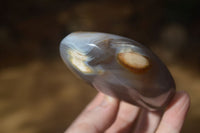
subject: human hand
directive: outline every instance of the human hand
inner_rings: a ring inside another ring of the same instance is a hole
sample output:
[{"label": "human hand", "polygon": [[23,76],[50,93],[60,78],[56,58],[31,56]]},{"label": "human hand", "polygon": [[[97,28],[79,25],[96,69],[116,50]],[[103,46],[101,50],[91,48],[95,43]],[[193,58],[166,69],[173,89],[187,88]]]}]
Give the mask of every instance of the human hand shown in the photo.
[{"label": "human hand", "polygon": [[94,99],[83,111],[67,130],[65,133],[110,133],[155,133],[153,132],[160,133],[178,133],[180,132],[188,110],[190,105],[190,99],[187,93],[183,92],[177,92],[176,94],[167,108],[164,112],[153,112],[145,110],[138,107],[105,95],[100,92]]}]

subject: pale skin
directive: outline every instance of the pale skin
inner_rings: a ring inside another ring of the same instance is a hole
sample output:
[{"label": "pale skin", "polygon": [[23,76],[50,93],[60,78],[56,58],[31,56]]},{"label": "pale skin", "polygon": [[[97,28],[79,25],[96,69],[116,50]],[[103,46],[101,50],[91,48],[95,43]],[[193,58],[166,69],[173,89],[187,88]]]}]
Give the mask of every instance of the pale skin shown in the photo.
[{"label": "pale skin", "polygon": [[190,100],[189,95],[185,92],[177,92],[171,102],[168,106],[165,111],[152,112],[127,103],[111,97],[105,95],[99,92],[96,97],[91,101],[83,111],[72,124],[64,133],[180,133],[182,127],[187,113],[190,105]]}]

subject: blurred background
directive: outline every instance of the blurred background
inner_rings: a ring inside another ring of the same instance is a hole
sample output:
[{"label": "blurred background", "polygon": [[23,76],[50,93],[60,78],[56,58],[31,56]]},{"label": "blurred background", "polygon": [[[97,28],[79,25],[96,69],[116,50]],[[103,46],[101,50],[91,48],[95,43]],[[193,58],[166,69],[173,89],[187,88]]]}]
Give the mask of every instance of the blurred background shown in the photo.
[{"label": "blurred background", "polygon": [[149,47],[163,60],[170,70],[177,84],[177,90],[185,90],[190,94],[192,103],[185,123],[183,129],[183,133],[192,132],[194,133],[200,131],[200,68],[200,19],[198,9],[200,7],[199,0],[118,0],[27,0],[22,0],[18,1],[11,0],[1,1],[0,10],[0,87],[0,133],[56,133],[63,132],[84,107],[95,95],[97,91],[86,84],[71,73],[64,64],[61,59],[59,53],[59,42],[69,33],[75,31],[96,31],[117,34],[131,38]]}]

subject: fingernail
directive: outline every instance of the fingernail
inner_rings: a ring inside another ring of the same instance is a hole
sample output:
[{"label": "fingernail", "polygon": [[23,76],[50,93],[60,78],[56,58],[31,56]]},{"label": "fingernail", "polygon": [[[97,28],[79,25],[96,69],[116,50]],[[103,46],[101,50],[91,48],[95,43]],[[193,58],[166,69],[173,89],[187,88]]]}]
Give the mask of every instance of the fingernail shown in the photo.
[{"label": "fingernail", "polygon": [[116,99],[110,96],[106,95],[105,95],[103,100],[101,104],[100,105],[101,107],[105,107],[111,104],[116,101]]},{"label": "fingernail", "polygon": [[177,114],[183,111],[184,110],[186,109],[184,108],[188,108],[189,109],[190,102],[190,98],[188,94],[189,93],[184,92],[186,91],[182,91],[180,92],[179,93],[179,97],[182,97],[178,100],[180,101],[176,104],[178,104],[177,107],[179,107],[179,112],[177,112]]}]

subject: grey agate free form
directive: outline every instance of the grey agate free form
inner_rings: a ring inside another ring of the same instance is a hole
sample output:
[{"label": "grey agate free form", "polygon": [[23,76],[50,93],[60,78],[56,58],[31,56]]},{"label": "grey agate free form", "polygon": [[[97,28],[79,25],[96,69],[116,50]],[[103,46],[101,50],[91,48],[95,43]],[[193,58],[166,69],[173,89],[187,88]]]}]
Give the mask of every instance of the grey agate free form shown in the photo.
[{"label": "grey agate free form", "polygon": [[175,92],[175,84],[173,79],[170,73],[166,67],[154,53],[142,45],[135,41],[128,38],[116,35],[104,33],[92,32],[74,32],[65,37],[61,42],[60,46],[60,50],[61,56],[63,60],[69,68],[70,70],[90,84],[98,90],[108,95],[115,97],[119,99],[138,106],[143,107],[149,110],[153,110],[164,109],[168,104],[172,98]]}]

